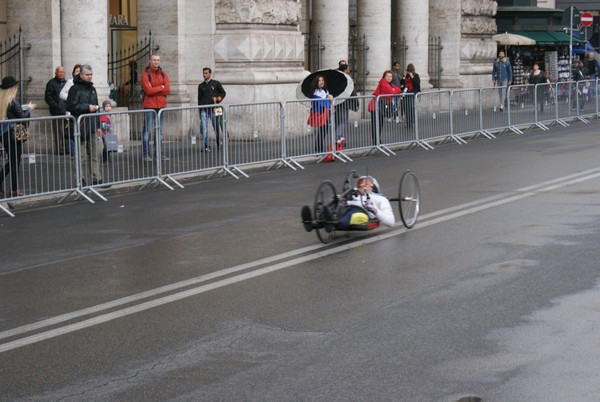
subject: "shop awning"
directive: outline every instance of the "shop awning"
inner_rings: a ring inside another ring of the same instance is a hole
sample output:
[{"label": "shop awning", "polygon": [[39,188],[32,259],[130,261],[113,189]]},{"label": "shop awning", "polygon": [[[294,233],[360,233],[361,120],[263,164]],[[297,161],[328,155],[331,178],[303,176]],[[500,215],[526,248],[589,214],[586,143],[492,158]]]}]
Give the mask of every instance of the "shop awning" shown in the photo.
[{"label": "shop awning", "polygon": [[[512,33],[521,35],[535,40],[537,45],[548,45],[552,46],[569,45],[569,35],[563,32],[555,31],[516,31]],[[579,46],[585,44],[585,41],[575,37],[573,37],[572,42],[574,46]]]}]

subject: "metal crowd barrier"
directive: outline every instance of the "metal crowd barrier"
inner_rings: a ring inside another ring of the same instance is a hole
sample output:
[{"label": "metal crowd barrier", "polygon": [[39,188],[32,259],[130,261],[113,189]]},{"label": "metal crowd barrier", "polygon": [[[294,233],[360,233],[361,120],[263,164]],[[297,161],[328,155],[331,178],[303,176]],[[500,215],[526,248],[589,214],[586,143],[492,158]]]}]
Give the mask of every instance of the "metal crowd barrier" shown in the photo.
[{"label": "metal crowd barrier", "polygon": [[[468,138],[480,136],[492,139],[499,133],[508,132],[522,134],[525,129],[536,127],[545,130],[556,123],[565,126],[577,121],[587,123],[592,118],[600,117],[600,81],[596,79],[576,82],[434,91],[416,95],[410,94],[350,97],[336,100],[324,127],[318,130],[307,124],[312,100],[166,108],[156,113],[153,109],[82,115],[76,120],[71,116],[52,116],[0,122],[0,127],[21,123],[28,125],[29,139],[15,148],[9,145],[7,133],[0,143],[0,166],[10,166],[11,157],[18,160],[18,175],[14,179],[3,169],[4,180],[0,186],[0,209],[12,217],[11,202],[29,198],[62,194],[59,203],[74,195],[93,203],[95,199],[107,200],[101,190],[109,186],[140,183],[140,190],[149,185],[184,188],[178,178],[207,173],[209,178],[217,174],[248,177],[243,168],[264,165],[269,169],[284,166],[294,170],[303,168],[302,162],[351,161],[354,153],[380,152],[387,156],[395,154],[392,148],[417,146],[433,150],[433,144],[452,141],[463,145]],[[500,108],[500,98],[506,93],[504,108]],[[206,133],[202,127],[203,119],[207,124]],[[13,180],[17,190],[13,191]]]},{"label": "metal crowd barrier", "polygon": [[227,162],[228,168],[248,177],[241,169],[245,166],[260,164],[269,164],[273,167],[289,163],[285,160],[284,135],[283,127],[284,123],[283,104],[276,102],[267,103],[241,104],[227,105],[225,112],[226,140],[228,157]]},{"label": "metal crowd barrier", "polygon": [[356,96],[358,97],[344,98],[340,99],[341,103],[335,105],[333,116],[332,140],[342,138],[344,143],[338,151],[339,146],[334,149],[337,155],[340,155],[342,161],[348,161],[352,160],[349,154],[358,152],[367,153],[375,149],[374,146],[370,116],[368,109],[368,105],[373,96]]},{"label": "metal crowd barrier", "polygon": [[[213,175],[226,170],[227,158],[226,136],[223,121],[224,115],[222,106],[194,106],[192,107],[168,108],[160,110],[158,117],[163,119],[161,157],[157,162],[159,175],[167,180],[182,186],[176,179],[179,176],[188,176],[195,173],[202,173],[212,171]],[[203,118],[206,124],[207,132],[203,132],[202,124]],[[154,131],[158,132],[158,127]]]},{"label": "metal crowd barrier", "polygon": [[452,139],[459,143],[465,143],[464,137],[472,137],[484,136],[489,139],[495,138],[495,136],[484,128],[483,117],[482,89],[463,89],[461,90],[452,90],[450,97],[450,111],[451,131]]},{"label": "metal crowd barrier", "polygon": [[[75,120],[69,116],[62,117],[51,117],[20,119],[15,119],[0,123],[3,131],[17,124],[22,124],[27,127],[28,139],[24,142],[19,141],[13,142],[8,140],[12,133],[7,132],[2,136],[0,165],[2,178],[0,189],[5,201],[29,198],[45,194],[49,195],[74,190],[78,185],[73,175],[77,166],[75,154],[71,158],[68,138],[66,142],[67,153],[64,145],[60,150],[57,145],[65,141],[63,134],[75,125]],[[7,205],[0,204],[0,208],[9,215],[14,216]],[[17,175],[12,176],[12,167],[16,167]]]},{"label": "metal crowd barrier", "polygon": [[378,96],[375,101],[375,111],[370,112],[371,127],[373,134],[373,143],[376,144],[376,149],[388,155],[395,154],[391,148],[398,145],[423,145],[417,134],[418,120],[419,113],[417,109],[415,95],[407,92],[406,94],[392,95],[387,94]]}]

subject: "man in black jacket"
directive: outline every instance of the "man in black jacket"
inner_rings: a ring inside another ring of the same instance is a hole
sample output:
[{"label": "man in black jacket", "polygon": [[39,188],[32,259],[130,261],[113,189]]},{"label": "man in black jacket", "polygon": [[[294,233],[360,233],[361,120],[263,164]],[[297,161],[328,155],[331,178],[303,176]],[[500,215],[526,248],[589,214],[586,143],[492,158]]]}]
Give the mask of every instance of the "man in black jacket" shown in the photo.
[{"label": "man in black jacket", "polygon": [[[60,98],[60,93],[66,83],[65,76],[65,71],[64,67],[60,66],[55,69],[55,76],[47,82],[45,90],[45,101],[48,105],[51,116],[61,116],[66,114],[66,102]],[[53,120],[52,125],[52,135],[53,139],[54,153],[62,155],[69,152],[69,146],[67,142],[64,138],[65,120]]]},{"label": "man in black jacket", "polygon": [[572,80],[575,81],[573,88],[571,101],[571,110],[575,111],[578,104],[580,111],[583,111],[585,103],[585,99],[584,92],[588,89],[584,83],[580,84],[579,81],[585,81],[588,74],[587,68],[586,70],[583,60],[579,60],[577,64],[577,68],[573,71],[572,76]]},{"label": "man in black jacket", "polygon": [[[227,95],[220,82],[212,79],[212,70],[206,66],[203,70],[203,75],[204,81],[198,85],[198,106],[209,105],[214,105],[220,103]],[[204,139],[204,150],[208,152],[210,149],[208,139],[208,118],[211,118],[212,125],[215,132],[217,148],[220,146],[220,133],[222,129],[222,108],[218,107],[213,107],[209,108],[204,108],[199,110],[200,118],[200,129]]]},{"label": "man in black jacket", "polygon": [[[70,89],[66,104],[67,110],[73,115],[76,120],[82,115],[79,127],[81,136],[81,142],[85,144],[86,152],[81,154],[82,166],[87,154],[90,160],[90,167],[93,185],[103,184],[100,167],[99,144],[98,140],[101,134],[100,118],[96,113],[101,109],[98,103],[97,94],[92,82],[93,72],[91,65],[83,64],[81,68],[79,76],[75,77],[73,85]],[[86,186],[85,174],[82,170],[82,184]],[[73,170],[76,164],[72,162]],[[92,116],[84,116],[89,114]]]}]

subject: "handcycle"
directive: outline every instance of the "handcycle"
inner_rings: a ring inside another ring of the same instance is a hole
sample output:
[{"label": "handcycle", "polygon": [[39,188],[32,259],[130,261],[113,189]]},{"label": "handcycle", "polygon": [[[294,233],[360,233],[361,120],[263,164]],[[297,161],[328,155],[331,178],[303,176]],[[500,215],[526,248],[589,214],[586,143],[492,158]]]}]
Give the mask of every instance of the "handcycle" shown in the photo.
[{"label": "handcycle", "polygon": [[[323,181],[319,186],[316,193],[311,213],[311,222],[314,222],[317,236],[322,243],[327,244],[335,237],[336,231],[366,231],[374,229],[380,226],[380,221],[376,218],[369,217],[368,221],[357,224],[352,224],[340,230],[337,219],[348,207],[345,203],[359,192],[357,184],[360,177],[357,171],[353,170],[347,176],[342,187],[342,193],[338,194],[333,183],[329,180]],[[403,173],[400,179],[397,197],[385,197],[391,202],[398,202],[398,208],[401,220],[406,228],[412,228],[417,221],[420,209],[420,188],[417,178],[413,172],[409,170]],[[379,193],[380,189],[373,185],[373,193]],[[305,227],[307,222],[303,220]]]}]

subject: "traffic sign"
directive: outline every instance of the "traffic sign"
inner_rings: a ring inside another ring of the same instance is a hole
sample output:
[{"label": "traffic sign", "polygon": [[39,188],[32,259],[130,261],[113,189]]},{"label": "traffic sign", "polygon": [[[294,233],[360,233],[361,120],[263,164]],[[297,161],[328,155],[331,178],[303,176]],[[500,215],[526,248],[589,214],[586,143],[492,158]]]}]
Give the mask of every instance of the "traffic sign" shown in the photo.
[{"label": "traffic sign", "polygon": [[593,17],[592,13],[588,12],[582,12],[580,17],[581,23],[584,27],[588,27],[592,25],[593,23]]},{"label": "traffic sign", "polygon": [[[580,12],[576,7],[572,6],[571,6],[564,10],[562,18],[562,25],[563,25],[568,27],[571,23],[575,25],[577,25],[580,17]],[[571,21],[571,17],[572,15],[572,19]]]}]

